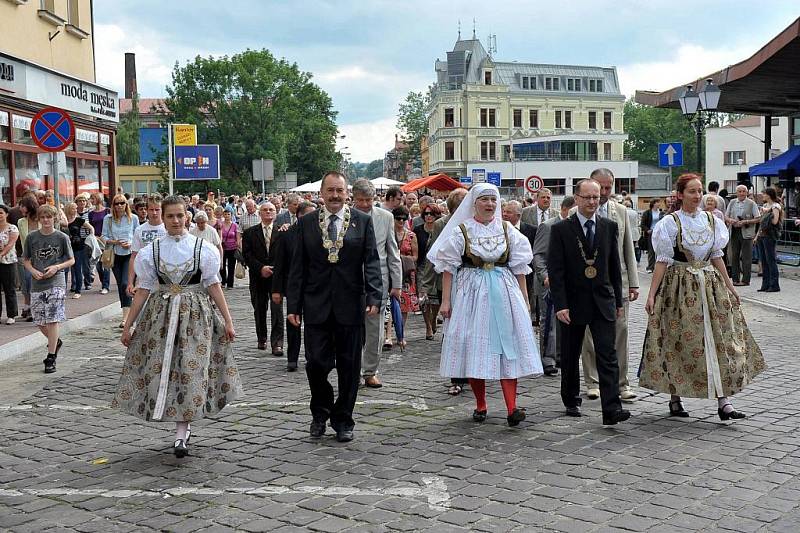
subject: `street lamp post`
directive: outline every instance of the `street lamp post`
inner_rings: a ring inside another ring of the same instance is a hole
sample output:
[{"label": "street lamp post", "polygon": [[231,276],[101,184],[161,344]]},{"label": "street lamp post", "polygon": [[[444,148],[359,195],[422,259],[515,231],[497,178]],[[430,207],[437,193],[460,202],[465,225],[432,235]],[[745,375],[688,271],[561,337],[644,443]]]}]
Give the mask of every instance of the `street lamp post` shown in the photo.
[{"label": "street lamp post", "polygon": [[708,78],[705,85],[699,93],[696,93],[692,85],[688,85],[679,98],[679,102],[681,107],[682,112],[695,131],[696,135],[696,163],[699,172],[703,173],[702,148],[702,136],[705,129],[710,123],[711,117],[711,113],[716,111],[721,94],[720,89],[714,85],[712,79]]}]

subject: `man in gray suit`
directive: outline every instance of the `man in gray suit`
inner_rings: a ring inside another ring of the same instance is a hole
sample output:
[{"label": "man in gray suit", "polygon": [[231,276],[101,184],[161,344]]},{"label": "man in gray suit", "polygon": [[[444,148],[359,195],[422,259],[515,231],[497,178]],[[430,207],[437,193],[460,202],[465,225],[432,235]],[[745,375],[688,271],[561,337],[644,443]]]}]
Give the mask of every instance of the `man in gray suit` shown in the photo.
[{"label": "man in gray suit", "polygon": [[[533,263],[535,278],[534,283],[538,283],[543,287],[545,292],[549,291],[549,279],[547,267],[547,260],[549,248],[550,230],[555,223],[568,218],[570,209],[576,204],[573,196],[566,196],[561,203],[559,216],[550,219],[539,225],[533,245]],[[554,309],[548,309],[546,305],[542,312],[542,322],[540,332],[540,351],[544,373],[548,376],[557,376],[560,363],[560,343],[557,337],[557,322]]]},{"label": "man in gray suit", "polygon": [[276,217],[275,222],[276,227],[280,227],[286,224],[291,225],[295,223],[297,219],[297,209],[301,201],[300,195],[296,193],[291,193],[287,196],[286,205],[286,210],[281,213]]},{"label": "man in gray suit", "polygon": [[[538,229],[539,226],[548,220],[558,218],[559,214],[558,210],[551,207],[552,197],[552,193],[548,188],[543,188],[538,191],[535,205],[523,209],[521,219],[523,223],[529,224]],[[534,280],[533,287],[533,291],[529,293],[530,306],[532,319],[534,326],[540,325],[540,317],[545,311],[545,305],[543,300],[545,289],[540,281]]]},{"label": "man in gray suit", "polygon": [[391,212],[373,205],[375,190],[373,185],[367,180],[362,178],[354,182],[352,190],[354,207],[371,216],[373,224],[379,259],[384,290],[379,313],[365,316],[365,342],[362,354],[362,373],[366,387],[379,388],[383,385],[377,374],[384,339],[383,314],[389,294],[399,299],[402,280],[402,269],[399,248],[393,233],[394,229],[394,219]]},{"label": "man in gray suit", "polygon": [[[611,170],[604,168],[598,168],[591,173],[590,178],[596,180],[601,185],[600,204],[596,215],[616,221],[618,233],[617,238],[623,285],[623,301],[624,315],[616,319],[616,350],[619,367],[619,388],[621,400],[631,402],[638,397],[630,388],[627,376],[628,364],[628,316],[629,302],[634,301],[638,298],[639,280],[631,227],[625,206],[609,199],[613,191],[614,177]],[[600,397],[599,385],[592,334],[587,330],[584,340],[581,356],[588,399],[596,399]]]}]

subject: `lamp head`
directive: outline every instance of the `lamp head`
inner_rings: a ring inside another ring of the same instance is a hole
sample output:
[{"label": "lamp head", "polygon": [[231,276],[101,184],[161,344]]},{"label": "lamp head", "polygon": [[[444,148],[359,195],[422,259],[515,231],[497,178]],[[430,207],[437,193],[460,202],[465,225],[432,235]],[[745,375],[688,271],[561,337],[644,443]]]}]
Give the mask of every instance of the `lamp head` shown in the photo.
[{"label": "lamp head", "polygon": [[699,95],[700,104],[703,109],[710,111],[716,110],[721,96],[721,90],[713,84],[713,80],[710,78],[706,80],[706,84],[700,92]]},{"label": "lamp head", "polygon": [[683,114],[691,116],[695,114],[698,110],[700,99],[698,95],[694,90],[692,85],[687,85],[686,88],[679,97],[679,101],[681,108]]}]

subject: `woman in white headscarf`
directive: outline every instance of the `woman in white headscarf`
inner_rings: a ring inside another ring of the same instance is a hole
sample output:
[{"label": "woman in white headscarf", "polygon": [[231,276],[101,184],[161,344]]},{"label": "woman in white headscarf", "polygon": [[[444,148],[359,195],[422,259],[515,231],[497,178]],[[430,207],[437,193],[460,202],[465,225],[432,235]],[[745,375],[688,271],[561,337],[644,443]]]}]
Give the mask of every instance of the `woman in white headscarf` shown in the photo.
[{"label": "woman in white headscarf", "polygon": [[437,272],[443,274],[440,312],[445,318],[440,371],[443,377],[468,378],[477,403],[472,420],[483,422],[487,415],[485,380],[500,380],[508,413],[507,420],[509,426],[515,426],[525,419],[525,410],[516,406],[517,378],[530,375],[542,375],[542,368],[529,313],[525,275],[531,272],[532,251],[528,240],[509,224],[502,221],[499,190],[491,184],[478,184],[471,189],[430,249],[427,256]]}]

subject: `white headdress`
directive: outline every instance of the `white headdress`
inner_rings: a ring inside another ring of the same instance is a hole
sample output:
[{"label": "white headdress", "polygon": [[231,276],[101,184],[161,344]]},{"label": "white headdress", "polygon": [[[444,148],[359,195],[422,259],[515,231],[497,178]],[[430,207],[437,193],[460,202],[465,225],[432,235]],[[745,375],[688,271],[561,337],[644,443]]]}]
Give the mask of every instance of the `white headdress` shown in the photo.
[{"label": "white headdress", "polygon": [[478,198],[489,195],[495,197],[496,201],[496,207],[493,223],[501,224],[502,220],[501,215],[501,200],[499,191],[495,185],[484,183],[479,183],[470,188],[468,193],[459,206],[449,219],[439,236],[431,247],[427,255],[428,260],[436,265],[437,255],[439,251],[455,232],[460,231],[457,227],[465,221],[475,216],[475,203]]}]

